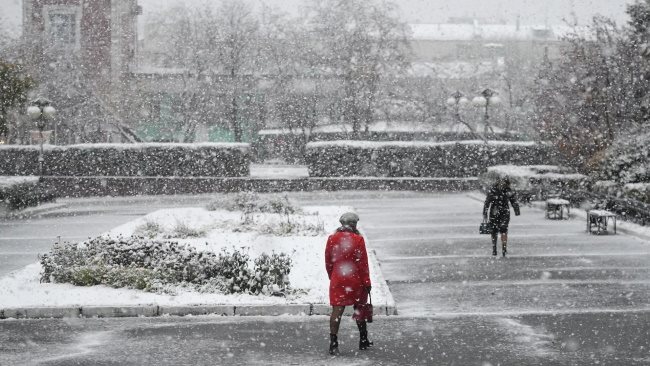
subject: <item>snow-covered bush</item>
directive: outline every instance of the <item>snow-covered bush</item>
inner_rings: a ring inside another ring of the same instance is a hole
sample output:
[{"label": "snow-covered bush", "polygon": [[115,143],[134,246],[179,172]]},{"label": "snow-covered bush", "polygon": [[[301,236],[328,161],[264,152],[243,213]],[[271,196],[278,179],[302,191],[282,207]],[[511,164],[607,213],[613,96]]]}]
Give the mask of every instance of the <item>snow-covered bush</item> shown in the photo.
[{"label": "snow-covered bush", "polygon": [[623,186],[623,192],[624,196],[643,202],[650,203],[650,182],[648,183],[628,183]]},{"label": "snow-covered bush", "polygon": [[40,186],[37,181],[33,182],[18,182],[14,184],[9,184],[0,186],[0,201],[5,202],[9,209],[14,210],[32,206],[36,206],[42,203],[53,201],[55,200],[56,196],[53,192]]},{"label": "snow-covered bush", "polygon": [[323,223],[317,215],[304,215],[302,209],[285,196],[277,195],[262,195],[252,192],[244,192],[218,199],[208,204],[207,209],[213,211],[218,210],[237,211],[242,212],[242,221],[224,225],[237,232],[256,231],[262,234],[278,236],[300,235],[311,236],[321,235],[325,233]]},{"label": "snow-covered bush", "polygon": [[233,249],[232,254],[224,249],[219,255],[219,259],[221,263],[221,274],[226,279],[222,283],[222,290],[226,293],[244,293],[249,291],[249,282],[252,276],[251,268],[249,267],[250,257],[243,247],[242,250]]},{"label": "snow-covered bush", "polygon": [[205,236],[206,232],[205,228],[199,228],[193,227],[182,221],[178,220],[173,227],[167,230],[157,222],[149,220],[146,220],[145,222],[136,227],[133,231],[133,235],[139,237],[153,239],[160,237],[164,239],[179,239],[196,238]]},{"label": "snow-covered bush", "polygon": [[[248,176],[250,157],[248,144],[224,143],[203,143],[191,144],[169,143],[139,143],[137,144],[91,144],[60,146],[47,146],[44,155],[45,174],[55,176],[205,176],[211,177],[230,176]],[[0,161],[5,161],[10,163],[0,165],[0,175],[39,175],[38,146],[26,146],[6,145],[0,147]]]},{"label": "snow-covered bush", "polygon": [[594,183],[593,188],[596,193],[624,199],[629,199],[636,200],[641,202],[650,203],[650,183],[631,183],[623,184],[609,180],[607,181],[598,181]]},{"label": "snow-covered bush", "polygon": [[[284,254],[261,255],[254,263],[243,247],[241,250],[223,251],[217,254],[205,251],[198,251],[192,246],[179,245],[179,243],[151,240],[133,236],[128,238],[98,237],[82,243],[56,243],[50,252],[41,256],[40,261],[43,269],[41,275],[41,282],[69,283],[79,286],[107,285],[118,288],[133,288],[152,292],[173,291],[174,287],[182,286],[209,292],[268,294],[263,291],[276,285],[281,290],[286,290],[288,284],[285,277],[280,281],[277,273],[288,275],[291,269],[291,260]],[[256,273],[272,274],[259,279],[255,278]]]},{"label": "snow-covered bush", "polygon": [[616,140],[614,144],[607,150],[603,159],[600,165],[600,169],[596,173],[597,177],[602,180],[610,180],[618,182],[622,184],[645,182],[650,182],[650,142],[650,132],[644,132],[623,136]]},{"label": "snow-covered bush", "polygon": [[249,282],[249,291],[254,294],[275,294],[282,293],[288,286],[289,282],[288,277],[292,264],[292,260],[286,253],[272,253],[271,255],[265,254],[260,255],[254,262],[254,272],[252,277]]},{"label": "snow-covered bush", "polygon": [[279,195],[260,195],[254,192],[243,192],[232,195],[228,195],[223,198],[217,199],[208,204],[207,209],[211,211],[219,210],[236,211],[240,211],[245,214],[260,213],[274,213],[287,215],[300,213],[301,209],[288,199],[288,197]]},{"label": "snow-covered bush", "polygon": [[178,221],[174,227],[172,233],[168,234],[168,238],[179,238],[183,239],[188,238],[195,238],[205,236],[205,230],[201,229],[194,228],[190,226],[183,222]]},{"label": "snow-covered bush", "polygon": [[265,234],[277,236],[289,236],[293,235],[312,236],[325,234],[324,223],[317,218],[317,222],[310,222],[306,220],[296,219],[292,219],[291,216],[286,216],[284,220],[279,222],[266,223],[259,225],[259,232]]},{"label": "snow-covered bush", "polygon": [[147,238],[152,239],[159,235],[163,230],[161,226],[157,222],[148,220],[142,224],[136,227],[133,233],[134,236],[143,237]]},{"label": "snow-covered bush", "polygon": [[633,134],[627,134],[618,138],[606,152],[601,162],[598,170],[594,172],[595,179],[601,179],[595,187],[599,193],[621,198],[627,198],[644,202],[650,203],[650,150],[650,132],[641,131]]},{"label": "snow-covered bush", "polygon": [[432,142],[420,141],[332,141],[312,142],[307,145],[307,160],[310,176],[320,177],[335,176],[376,176],[399,177],[403,176],[416,177],[475,177],[484,172],[488,166],[503,164],[513,164],[522,165],[543,164],[553,160],[551,145],[529,142],[489,141],[489,142],[470,140],[468,141]]}]

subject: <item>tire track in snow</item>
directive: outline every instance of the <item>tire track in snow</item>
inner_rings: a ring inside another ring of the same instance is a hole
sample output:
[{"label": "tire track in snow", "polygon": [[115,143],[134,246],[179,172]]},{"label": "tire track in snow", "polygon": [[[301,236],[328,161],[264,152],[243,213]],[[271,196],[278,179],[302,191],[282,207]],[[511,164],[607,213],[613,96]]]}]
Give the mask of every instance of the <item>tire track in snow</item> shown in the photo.
[{"label": "tire track in snow", "polygon": [[551,344],[555,338],[552,334],[548,334],[542,329],[533,327],[511,318],[499,318],[494,320],[497,325],[503,329],[512,337],[514,345],[525,355],[548,358],[556,355],[557,351],[551,348]]},{"label": "tire track in snow", "polygon": [[88,332],[80,334],[74,342],[68,345],[68,349],[64,350],[65,353],[56,356],[38,360],[35,360],[33,364],[37,365],[42,363],[46,363],[76,358],[90,354],[96,351],[98,347],[108,343],[112,338],[110,334],[113,331],[98,331],[96,332]]}]

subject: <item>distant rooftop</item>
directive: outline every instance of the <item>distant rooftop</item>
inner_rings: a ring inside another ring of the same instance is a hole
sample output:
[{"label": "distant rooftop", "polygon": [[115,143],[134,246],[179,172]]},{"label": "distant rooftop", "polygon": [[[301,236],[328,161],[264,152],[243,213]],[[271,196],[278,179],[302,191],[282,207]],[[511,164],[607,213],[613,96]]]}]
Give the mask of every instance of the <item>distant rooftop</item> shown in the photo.
[{"label": "distant rooftop", "polygon": [[480,24],[476,22],[473,24],[410,24],[413,40],[452,41],[469,41],[479,39],[493,41],[518,41],[535,40],[558,41],[564,37],[575,32],[584,32],[586,28],[575,28],[568,26],[532,26],[526,25],[519,26],[512,24]]}]

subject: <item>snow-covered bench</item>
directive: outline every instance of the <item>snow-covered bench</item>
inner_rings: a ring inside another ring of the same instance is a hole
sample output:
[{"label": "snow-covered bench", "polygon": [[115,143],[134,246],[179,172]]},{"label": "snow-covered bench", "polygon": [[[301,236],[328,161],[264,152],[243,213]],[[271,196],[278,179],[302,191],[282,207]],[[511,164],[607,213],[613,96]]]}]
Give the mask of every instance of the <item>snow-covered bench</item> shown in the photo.
[{"label": "snow-covered bench", "polygon": [[[569,201],[564,199],[556,198],[550,198],[552,199],[547,199],[546,204],[546,219],[569,219]],[[566,218],[564,213],[566,212]]]},{"label": "snow-covered bench", "polygon": [[600,234],[604,234],[608,233],[608,223],[613,221],[613,226],[614,234],[616,234],[616,214],[605,210],[589,210],[587,213],[587,231],[590,233]]}]

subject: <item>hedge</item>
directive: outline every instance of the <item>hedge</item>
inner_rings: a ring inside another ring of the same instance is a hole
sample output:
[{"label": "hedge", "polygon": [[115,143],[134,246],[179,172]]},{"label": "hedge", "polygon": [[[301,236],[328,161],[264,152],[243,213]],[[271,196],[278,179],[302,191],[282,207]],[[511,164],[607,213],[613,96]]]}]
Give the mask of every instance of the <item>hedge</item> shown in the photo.
[{"label": "hedge", "polygon": [[531,142],[485,141],[468,140],[464,141],[436,142],[412,141],[407,142],[397,141],[376,142],[372,141],[335,141],[313,142],[307,144],[306,159],[311,177],[355,176],[400,177],[476,177],[485,172],[488,166],[507,164],[524,165],[544,164],[554,160],[552,147],[548,144]]},{"label": "hedge", "polygon": [[[248,176],[250,157],[248,144],[218,143],[183,144],[179,143],[143,143],[141,144],[91,144],[60,146],[46,145],[44,153],[44,175],[49,176],[211,176]],[[38,162],[39,146],[0,145],[0,175],[39,175],[39,166]]]},{"label": "hedge", "polygon": [[[261,162],[272,159],[281,159],[289,163],[304,163],[305,136],[301,133],[292,133],[282,129],[275,130],[261,130],[257,138],[252,142],[253,160]],[[360,131],[355,140],[372,141],[426,141],[437,142],[471,140],[476,139],[476,135],[468,132],[446,132],[414,131],[410,132],[402,131]],[[309,142],[349,140],[352,133],[338,132],[316,132],[311,133],[308,137]],[[515,133],[487,133],[486,138],[490,140],[517,141],[523,141],[525,137]]]}]

